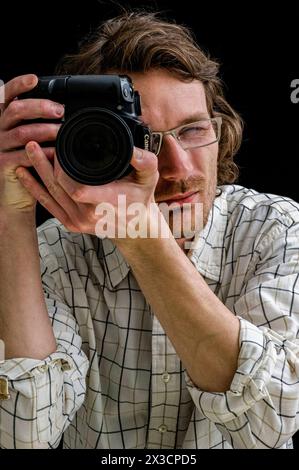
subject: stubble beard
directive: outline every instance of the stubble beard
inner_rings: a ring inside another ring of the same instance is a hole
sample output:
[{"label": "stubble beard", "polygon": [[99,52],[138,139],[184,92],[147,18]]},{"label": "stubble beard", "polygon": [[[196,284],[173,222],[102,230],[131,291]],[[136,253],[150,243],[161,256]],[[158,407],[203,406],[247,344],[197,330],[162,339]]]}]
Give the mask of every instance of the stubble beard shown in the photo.
[{"label": "stubble beard", "polygon": [[[169,212],[169,216],[168,225],[179,246],[183,249],[186,240],[192,240],[195,234],[203,230],[208,221],[210,212],[216,195],[216,180],[207,187],[204,184],[202,180],[201,180],[197,187],[187,188],[185,192],[194,191],[198,191],[197,197],[195,203],[183,204],[181,207]],[[189,236],[184,229],[183,224],[183,211],[187,220],[187,226],[190,231]],[[179,231],[182,236],[177,236]]]}]

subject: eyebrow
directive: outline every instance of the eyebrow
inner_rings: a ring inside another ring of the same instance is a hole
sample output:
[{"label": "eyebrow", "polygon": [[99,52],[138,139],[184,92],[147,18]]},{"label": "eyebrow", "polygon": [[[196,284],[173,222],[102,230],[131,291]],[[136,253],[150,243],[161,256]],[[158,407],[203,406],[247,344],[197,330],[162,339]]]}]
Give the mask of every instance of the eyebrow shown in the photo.
[{"label": "eyebrow", "polygon": [[[197,113],[193,114],[182,120],[178,122],[178,124],[174,127],[172,129],[198,121],[202,119],[209,119],[210,117],[208,113],[206,112],[202,112],[204,113]],[[142,122],[145,126],[149,126],[149,124],[143,121]],[[152,129],[152,132],[161,132],[158,130],[153,131]]]},{"label": "eyebrow", "polygon": [[208,113],[196,113],[186,118],[181,121],[179,121],[178,125],[175,127],[179,127],[183,125],[198,121],[202,119],[209,119],[210,117]]}]

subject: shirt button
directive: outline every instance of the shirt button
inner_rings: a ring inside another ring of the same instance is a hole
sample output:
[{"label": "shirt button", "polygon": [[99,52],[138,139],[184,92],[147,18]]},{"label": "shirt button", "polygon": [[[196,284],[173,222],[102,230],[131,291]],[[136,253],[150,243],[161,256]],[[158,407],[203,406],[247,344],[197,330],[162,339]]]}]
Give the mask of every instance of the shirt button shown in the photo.
[{"label": "shirt button", "polygon": [[161,424],[163,425],[160,425],[158,429],[160,433],[165,433],[168,429],[166,425],[165,424]]},{"label": "shirt button", "polygon": [[165,371],[162,375],[162,380],[165,382],[163,383],[168,383],[170,379],[170,374],[166,372]]},{"label": "shirt button", "polygon": [[8,381],[5,379],[0,377],[0,401],[3,400],[7,400],[11,397],[10,396],[8,388]]}]

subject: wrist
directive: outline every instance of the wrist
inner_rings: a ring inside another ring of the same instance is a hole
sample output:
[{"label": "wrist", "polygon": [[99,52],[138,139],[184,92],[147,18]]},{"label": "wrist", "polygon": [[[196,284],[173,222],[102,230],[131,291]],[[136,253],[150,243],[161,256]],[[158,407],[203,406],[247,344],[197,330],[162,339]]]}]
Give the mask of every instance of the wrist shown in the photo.
[{"label": "wrist", "polygon": [[149,253],[157,250],[158,247],[165,243],[169,244],[169,241],[176,243],[168,224],[167,223],[157,204],[153,204],[147,211],[145,216],[142,220],[142,227],[138,226],[138,231],[135,232],[127,227],[126,236],[113,239],[113,243],[118,247],[125,257],[135,256],[139,256],[139,253],[145,252]]},{"label": "wrist", "polygon": [[19,212],[21,211],[13,211],[0,209],[0,233],[7,236],[8,233],[10,233],[22,230],[36,230],[35,211]]}]

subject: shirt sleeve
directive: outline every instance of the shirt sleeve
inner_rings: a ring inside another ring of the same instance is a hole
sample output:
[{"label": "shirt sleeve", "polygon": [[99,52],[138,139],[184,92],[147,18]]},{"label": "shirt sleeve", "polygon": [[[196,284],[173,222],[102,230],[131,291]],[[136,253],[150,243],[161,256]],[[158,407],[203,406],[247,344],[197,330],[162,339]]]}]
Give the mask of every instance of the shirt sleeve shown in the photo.
[{"label": "shirt sleeve", "polygon": [[82,342],[77,324],[71,309],[62,298],[61,287],[57,284],[50,266],[41,260],[42,278],[48,312],[51,319],[57,345],[57,351],[43,360],[24,358],[9,359],[0,365],[0,448],[46,448],[57,447],[65,430],[84,401],[86,388],[86,376],[89,365],[88,360],[82,349]]},{"label": "shirt sleeve", "polygon": [[299,351],[298,334],[299,312],[299,227],[297,223],[287,227],[282,225],[273,229],[271,233],[261,241],[256,251],[256,258],[251,265],[252,269],[238,299],[234,305],[234,312],[240,319],[240,330],[238,366],[228,391],[224,393],[212,393],[201,390],[194,385],[186,372],[187,386],[196,406],[204,416],[213,422],[233,448],[278,448],[286,444],[299,427]]}]

